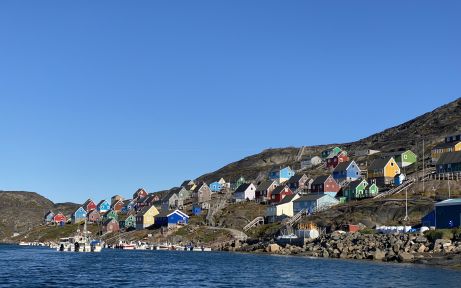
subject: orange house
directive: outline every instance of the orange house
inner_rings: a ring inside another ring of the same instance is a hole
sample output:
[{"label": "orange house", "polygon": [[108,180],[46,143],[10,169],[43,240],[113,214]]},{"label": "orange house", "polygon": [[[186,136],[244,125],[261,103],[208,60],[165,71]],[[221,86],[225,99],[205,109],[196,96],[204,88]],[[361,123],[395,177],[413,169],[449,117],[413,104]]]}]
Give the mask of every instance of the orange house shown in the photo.
[{"label": "orange house", "polygon": [[371,182],[375,182],[379,186],[383,186],[395,183],[394,182],[394,177],[401,173],[400,168],[397,163],[393,157],[383,158],[374,160],[370,165],[368,169],[368,178]]}]

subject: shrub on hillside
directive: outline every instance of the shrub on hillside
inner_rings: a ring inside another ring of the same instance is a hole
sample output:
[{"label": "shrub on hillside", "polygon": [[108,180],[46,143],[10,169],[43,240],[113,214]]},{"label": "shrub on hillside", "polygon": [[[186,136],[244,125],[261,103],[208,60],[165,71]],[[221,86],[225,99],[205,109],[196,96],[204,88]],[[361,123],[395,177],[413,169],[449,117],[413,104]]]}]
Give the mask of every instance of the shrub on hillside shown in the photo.
[{"label": "shrub on hillside", "polygon": [[438,239],[445,239],[450,240],[453,238],[453,234],[452,230],[446,229],[438,229],[436,230],[430,230],[425,232],[424,234],[431,242],[435,242]]}]

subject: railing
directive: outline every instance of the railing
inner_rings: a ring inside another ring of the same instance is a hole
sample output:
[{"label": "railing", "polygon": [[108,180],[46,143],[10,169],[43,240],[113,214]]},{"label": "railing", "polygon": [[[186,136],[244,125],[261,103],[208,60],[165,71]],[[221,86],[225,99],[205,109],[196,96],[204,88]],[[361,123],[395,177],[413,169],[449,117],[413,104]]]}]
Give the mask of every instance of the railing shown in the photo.
[{"label": "railing", "polygon": [[288,221],[286,222],[287,226],[292,226],[300,221],[305,213],[307,212],[305,211],[307,210],[303,209],[296,214]]},{"label": "railing", "polygon": [[259,225],[263,225],[264,223],[264,218],[262,217],[257,217],[254,219],[244,227],[243,226],[243,231],[245,232]]},{"label": "railing", "polygon": [[408,188],[413,185],[416,181],[416,180],[412,178],[406,181],[402,184],[386,192],[378,194],[377,196],[373,197],[373,199],[377,199],[391,195],[392,195],[396,194],[400,192],[404,189]]}]

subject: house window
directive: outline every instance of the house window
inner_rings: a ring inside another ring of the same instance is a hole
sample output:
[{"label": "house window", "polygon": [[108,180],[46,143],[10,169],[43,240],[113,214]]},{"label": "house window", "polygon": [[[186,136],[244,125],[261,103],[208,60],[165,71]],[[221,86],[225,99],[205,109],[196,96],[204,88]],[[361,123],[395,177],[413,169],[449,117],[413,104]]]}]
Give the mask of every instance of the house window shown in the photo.
[{"label": "house window", "polygon": [[404,159],[407,160],[408,156],[407,158],[407,155],[404,155]]}]

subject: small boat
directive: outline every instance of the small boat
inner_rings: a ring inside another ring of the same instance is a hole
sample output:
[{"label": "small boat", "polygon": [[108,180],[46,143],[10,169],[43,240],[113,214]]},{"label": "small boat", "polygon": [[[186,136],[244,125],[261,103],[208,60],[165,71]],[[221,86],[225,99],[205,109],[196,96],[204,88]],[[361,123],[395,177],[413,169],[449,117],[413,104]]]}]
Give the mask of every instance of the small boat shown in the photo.
[{"label": "small boat", "polygon": [[83,234],[78,232],[74,237],[62,238],[61,237],[60,242],[57,246],[56,250],[60,252],[101,252],[103,245],[100,240],[90,240],[88,234],[89,234],[87,230],[86,221],[85,221]]},{"label": "small boat", "polygon": [[20,246],[29,246],[32,244],[28,242],[24,242],[22,241],[17,244]]}]

